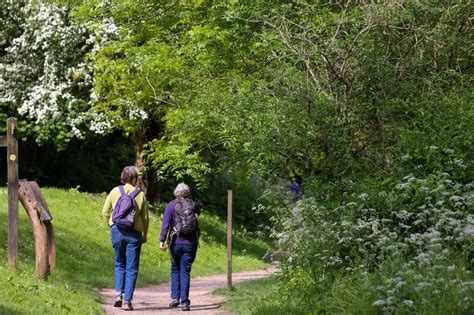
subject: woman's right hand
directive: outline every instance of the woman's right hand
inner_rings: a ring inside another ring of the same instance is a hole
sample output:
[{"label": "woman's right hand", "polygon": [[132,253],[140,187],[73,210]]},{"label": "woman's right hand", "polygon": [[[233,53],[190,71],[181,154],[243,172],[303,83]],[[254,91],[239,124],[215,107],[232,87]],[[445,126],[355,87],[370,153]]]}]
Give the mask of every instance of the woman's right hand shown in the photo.
[{"label": "woman's right hand", "polygon": [[166,246],[165,242],[160,242],[159,247],[161,251],[165,251],[167,248],[167,244]]}]

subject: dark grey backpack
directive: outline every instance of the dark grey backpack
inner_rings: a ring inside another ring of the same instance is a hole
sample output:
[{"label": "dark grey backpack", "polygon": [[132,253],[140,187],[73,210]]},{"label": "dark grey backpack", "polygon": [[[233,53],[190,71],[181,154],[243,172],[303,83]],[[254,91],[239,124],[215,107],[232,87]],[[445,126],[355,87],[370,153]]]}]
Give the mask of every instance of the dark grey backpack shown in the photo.
[{"label": "dark grey backpack", "polygon": [[188,198],[177,198],[175,202],[175,224],[174,228],[175,232],[178,236],[190,236],[196,234],[198,230],[198,226],[197,215],[195,210],[196,206],[192,199]]}]

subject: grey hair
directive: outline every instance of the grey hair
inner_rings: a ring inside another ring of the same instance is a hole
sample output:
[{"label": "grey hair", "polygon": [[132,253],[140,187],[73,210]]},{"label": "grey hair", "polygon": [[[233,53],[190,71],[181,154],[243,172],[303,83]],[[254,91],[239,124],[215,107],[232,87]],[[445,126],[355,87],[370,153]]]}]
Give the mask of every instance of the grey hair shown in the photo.
[{"label": "grey hair", "polygon": [[182,182],[177,185],[174,191],[175,198],[176,197],[182,197],[187,198],[185,197],[190,197],[191,194],[189,186]]}]

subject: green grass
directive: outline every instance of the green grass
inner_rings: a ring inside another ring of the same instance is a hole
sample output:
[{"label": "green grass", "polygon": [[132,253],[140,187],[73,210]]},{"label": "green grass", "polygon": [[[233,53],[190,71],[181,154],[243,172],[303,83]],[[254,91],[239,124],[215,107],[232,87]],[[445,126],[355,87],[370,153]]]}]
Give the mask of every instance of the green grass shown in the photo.
[{"label": "green grass", "polygon": [[310,304],[303,305],[291,300],[284,301],[281,296],[281,288],[279,284],[278,276],[271,276],[271,277],[243,283],[237,285],[230,291],[223,289],[216,290],[214,294],[222,295],[226,296],[227,301],[222,307],[237,314],[251,315],[249,314],[268,315],[280,315],[293,314],[297,315],[301,314],[313,314],[312,310],[308,308]]},{"label": "green grass", "polygon": [[[65,190],[46,188],[42,190],[52,214],[57,246],[57,267],[53,274],[45,281],[34,279],[34,239],[30,222],[22,206],[20,204],[19,267],[16,271],[7,266],[7,194],[5,188],[0,188],[0,205],[4,210],[0,212],[0,255],[3,259],[0,263],[0,284],[2,295],[0,299],[0,314],[101,314],[100,297],[92,288],[113,287],[114,280],[113,271],[113,250],[111,245],[109,228],[104,224],[101,215],[101,209],[106,196],[82,193],[75,190]],[[226,272],[225,223],[214,215],[206,214],[204,210],[200,218],[201,228],[203,232],[196,260],[193,266],[192,277]],[[159,251],[157,244],[161,223],[160,219],[152,215],[148,240],[142,249],[138,287],[169,281],[169,253]],[[238,271],[262,268],[266,266],[260,259],[268,248],[264,242],[235,233],[234,240],[233,270]]]}]

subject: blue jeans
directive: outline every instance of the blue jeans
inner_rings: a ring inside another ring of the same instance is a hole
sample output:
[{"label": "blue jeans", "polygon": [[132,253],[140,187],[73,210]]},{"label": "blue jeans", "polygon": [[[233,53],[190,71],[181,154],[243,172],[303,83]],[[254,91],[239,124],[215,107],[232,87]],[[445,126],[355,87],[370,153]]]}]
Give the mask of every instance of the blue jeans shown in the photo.
[{"label": "blue jeans", "polygon": [[116,292],[120,292],[124,293],[124,300],[128,301],[132,300],[138,274],[140,253],[141,249],[141,241],[142,237],[141,232],[134,230],[126,230],[113,225],[111,228],[111,239],[114,250],[115,272],[115,286]]},{"label": "blue jeans", "polygon": [[196,256],[197,245],[193,244],[172,244],[170,248],[171,258],[171,299],[180,299],[182,305],[189,305],[190,303],[189,297],[190,279],[190,275],[192,264]]}]

